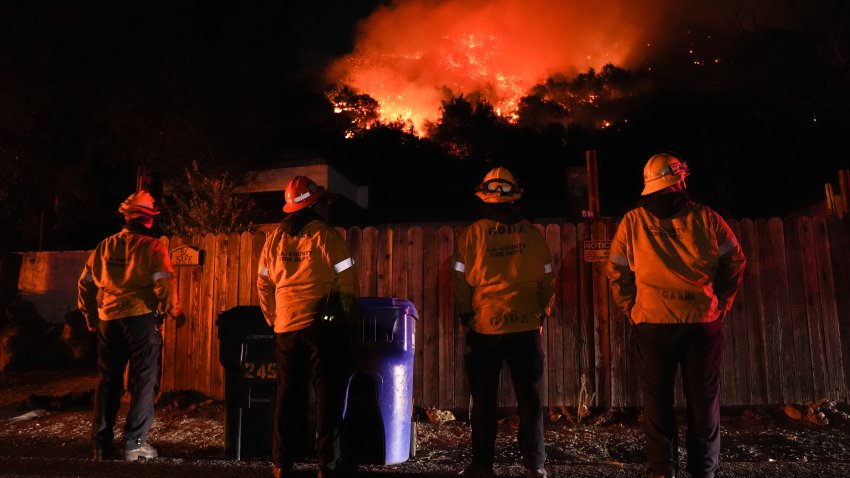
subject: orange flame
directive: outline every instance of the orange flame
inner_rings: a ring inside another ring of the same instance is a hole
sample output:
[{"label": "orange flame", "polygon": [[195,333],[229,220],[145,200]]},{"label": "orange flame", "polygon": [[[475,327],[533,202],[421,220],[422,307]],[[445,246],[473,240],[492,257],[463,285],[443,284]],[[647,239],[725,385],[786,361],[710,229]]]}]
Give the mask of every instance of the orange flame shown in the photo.
[{"label": "orange flame", "polygon": [[556,73],[568,74],[600,67],[608,63],[624,65],[648,26],[641,18],[645,16],[628,0],[593,2],[572,2],[552,0],[471,0],[465,1],[397,0],[391,5],[379,9],[361,23],[354,52],[332,63],[328,78],[333,82],[343,83],[378,100],[381,121],[410,121],[421,135],[425,124],[438,118],[441,101],[461,94],[485,99],[504,117],[515,120],[518,102],[530,88]]}]

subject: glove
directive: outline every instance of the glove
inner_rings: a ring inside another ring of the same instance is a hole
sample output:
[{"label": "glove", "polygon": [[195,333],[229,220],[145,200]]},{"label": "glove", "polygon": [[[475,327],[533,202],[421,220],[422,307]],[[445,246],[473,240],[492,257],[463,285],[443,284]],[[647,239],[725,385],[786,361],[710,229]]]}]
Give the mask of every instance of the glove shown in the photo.
[{"label": "glove", "polygon": [[459,320],[461,324],[465,327],[469,327],[470,323],[471,320],[475,313],[471,312],[465,312],[467,313],[463,313],[459,314]]}]

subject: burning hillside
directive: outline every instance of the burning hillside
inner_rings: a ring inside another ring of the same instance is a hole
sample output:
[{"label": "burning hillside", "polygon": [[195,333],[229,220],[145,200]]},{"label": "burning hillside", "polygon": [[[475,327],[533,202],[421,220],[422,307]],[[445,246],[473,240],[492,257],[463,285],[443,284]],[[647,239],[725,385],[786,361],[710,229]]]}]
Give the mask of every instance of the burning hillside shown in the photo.
[{"label": "burning hillside", "polygon": [[520,101],[536,85],[557,74],[572,74],[610,64],[627,64],[652,27],[651,19],[658,15],[647,15],[660,0],[642,1],[639,7],[625,0],[589,3],[548,0],[469,0],[465,1],[398,0],[376,11],[360,25],[356,46],[351,54],[336,61],[329,70],[330,81],[350,87],[377,100],[379,118],[385,122],[401,121],[411,123],[420,134],[426,123],[438,117],[442,100],[461,95],[485,100],[493,105],[497,114],[511,121],[515,121]]}]

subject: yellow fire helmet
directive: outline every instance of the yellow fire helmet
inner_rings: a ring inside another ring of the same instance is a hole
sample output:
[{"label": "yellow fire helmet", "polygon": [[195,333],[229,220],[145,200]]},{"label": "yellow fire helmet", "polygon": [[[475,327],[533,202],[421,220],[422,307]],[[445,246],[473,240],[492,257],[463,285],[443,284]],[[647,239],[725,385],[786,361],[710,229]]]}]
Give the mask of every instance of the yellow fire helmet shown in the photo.
[{"label": "yellow fire helmet", "polygon": [[486,174],[482,182],[476,190],[475,194],[483,201],[487,203],[503,203],[516,201],[522,196],[523,190],[517,184],[513,174],[507,168],[501,167],[496,167]]},{"label": "yellow fire helmet", "polygon": [[643,196],[659,191],[675,184],[680,181],[685,179],[689,174],[689,169],[686,163],[680,160],[676,157],[668,153],[656,154],[649,158],[643,170],[644,188],[641,194]]},{"label": "yellow fire helmet", "polygon": [[146,217],[152,217],[161,213],[155,206],[154,199],[148,191],[139,191],[130,195],[120,206],[118,211],[127,218]]}]

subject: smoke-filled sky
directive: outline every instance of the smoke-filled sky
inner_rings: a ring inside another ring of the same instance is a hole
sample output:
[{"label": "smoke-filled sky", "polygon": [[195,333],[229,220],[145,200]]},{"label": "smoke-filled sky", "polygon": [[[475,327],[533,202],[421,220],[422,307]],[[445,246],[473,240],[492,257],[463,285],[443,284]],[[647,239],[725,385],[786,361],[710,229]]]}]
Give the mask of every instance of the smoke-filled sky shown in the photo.
[{"label": "smoke-filled sky", "polygon": [[633,67],[675,42],[675,36],[687,22],[733,29],[736,21],[778,22],[783,16],[769,0],[704,2],[699,0],[605,0],[594,2],[554,0],[396,0],[388,5],[377,9],[360,23],[356,31],[353,51],[332,63],[328,74],[331,81],[345,83],[377,99],[381,105],[381,115],[385,120],[410,119],[420,132],[425,120],[437,118],[441,100],[450,96],[479,94],[495,105],[502,115],[512,115],[520,98],[534,85],[554,74],[573,74],[610,63],[625,67]]}]

